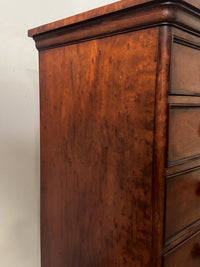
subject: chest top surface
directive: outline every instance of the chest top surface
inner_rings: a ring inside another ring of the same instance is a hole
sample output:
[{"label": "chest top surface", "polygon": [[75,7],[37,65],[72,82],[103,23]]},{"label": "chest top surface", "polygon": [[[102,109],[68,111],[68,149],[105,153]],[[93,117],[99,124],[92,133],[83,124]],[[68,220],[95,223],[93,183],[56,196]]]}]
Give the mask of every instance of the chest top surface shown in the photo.
[{"label": "chest top surface", "polygon": [[[124,10],[129,9],[134,9],[137,13],[137,9],[142,7],[144,9],[152,8],[152,14],[154,5],[159,5],[162,11],[164,5],[173,6],[175,12],[177,9],[184,8],[189,9],[196,13],[200,17],[200,0],[173,0],[169,1],[165,0],[125,0],[121,1],[118,1],[114,3],[94,9],[66,18],[53,22],[46,24],[36,28],[34,28],[28,31],[28,35],[31,37],[62,28],[72,26],[72,25],[87,21],[91,21],[93,19],[104,16],[114,13],[126,11]],[[163,20],[168,20],[167,14],[163,18]]]}]

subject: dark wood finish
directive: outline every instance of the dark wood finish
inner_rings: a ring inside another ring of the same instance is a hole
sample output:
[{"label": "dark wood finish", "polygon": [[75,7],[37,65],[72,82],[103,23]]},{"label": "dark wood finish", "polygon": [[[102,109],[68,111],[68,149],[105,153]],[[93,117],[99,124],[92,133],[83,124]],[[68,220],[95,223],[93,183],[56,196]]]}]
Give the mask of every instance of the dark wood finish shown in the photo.
[{"label": "dark wood finish", "polygon": [[171,89],[171,93],[180,94],[193,94],[198,93],[200,96],[200,44],[196,44],[191,42],[185,42],[182,40],[178,40],[177,38],[177,42],[178,43],[174,43],[173,47],[172,64],[172,70]]},{"label": "dark wood finish", "polygon": [[166,240],[165,241],[165,246],[163,250],[164,254],[168,252],[176,246],[187,239],[193,235],[197,232],[200,231],[200,220],[197,221],[183,229],[183,230],[177,233],[177,234]]},{"label": "dark wood finish", "polygon": [[200,106],[193,105],[195,106],[183,107],[185,106],[171,106],[170,110],[169,133],[169,149],[168,156],[169,164],[175,164],[176,161],[184,160],[185,158],[189,158],[199,156],[200,152]]},{"label": "dark wood finish", "polygon": [[150,257],[151,239],[149,234],[151,230],[151,201],[153,145],[155,87],[156,77],[156,59],[158,29],[151,29],[84,43],[40,53],[41,125],[41,143],[42,215],[42,266],[54,267],[75,266],[150,266]]},{"label": "dark wood finish", "polygon": [[186,170],[192,170],[197,168],[200,167],[200,158],[198,157],[195,159],[189,159],[184,162],[181,163],[183,164],[180,164],[168,167],[167,169],[166,167],[166,175],[169,176],[171,175],[180,173],[185,171]]},{"label": "dark wood finish", "polygon": [[173,176],[167,179],[166,198],[166,221],[165,238],[167,239],[174,235],[189,225],[200,219],[200,169],[198,169],[193,171],[189,171],[183,174],[180,174],[176,176]]},{"label": "dark wood finish", "polygon": [[172,27],[171,31],[172,33],[172,38],[177,40],[178,38],[179,42],[181,40],[185,42],[183,43],[191,43],[195,45],[200,45],[200,39],[198,35],[194,35],[189,33],[189,32],[181,30],[175,27]]},{"label": "dark wood finish", "polygon": [[39,51],[40,73],[41,133],[41,245],[42,267],[133,267],[183,267],[198,266],[199,237],[200,223],[199,179],[200,175],[200,83],[199,76],[200,34],[200,5],[198,0],[175,1],[143,0],[125,0],[28,31],[34,40]]},{"label": "dark wood finish", "polygon": [[[200,166],[200,158],[199,153],[198,155],[190,157],[187,158],[187,157],[177,161],[170,162],[170,166],[166,169],[166,175],[169,176],[171,175],[180,173],[185,171],[186,170],[190,170],[195,169],[195,168]],[[200,107],[200,97],[194,96],[183,96],[173,95],[169,95],[168,98],[168,104],[169,102],[171,108],[183,108]],[[186,133],[184,129],[182,136],[186,135]],[[186,124],[181,124],[181,122],[178,122],[182,125],[186,126]],[[172,138],[174,138],[174,134],[171,134]],[[171,132],[171,128],[170,126],[170,130]],[[176,140],[175,143],[177,144]],[[175,129],[174,132],[176,132]],[[178,137],[175,138],[178,139]],[[190,136],[189,139],[191,139]],[[182,147],[185,148],[185,146]]]},{"label": "dark wood finish", "polygon": [[199,232],[186,241],[178,246],[174,249],[165,255],[164,256],[164,267],[199,267],[200,265],[200,232]]},{"label": "dark wood finish", "polygon": [[162,250],[163,242],[164,214],[165,183],[165,169],[167,158],[166,154],[167,148],[167,117],[168,113],[167,106],[167,94],[169,90],[170,63],[171,47],[171,29],[166,26],[161,28],[160,29],[159,39],[158,46],[158,62],[157,73],[156,96],[155,125],[154,142],[154,168],[152,196],[152,251],[151,255],[152,259],[151,266],[154,267],[161,266],[162,264],[160,255]]}]

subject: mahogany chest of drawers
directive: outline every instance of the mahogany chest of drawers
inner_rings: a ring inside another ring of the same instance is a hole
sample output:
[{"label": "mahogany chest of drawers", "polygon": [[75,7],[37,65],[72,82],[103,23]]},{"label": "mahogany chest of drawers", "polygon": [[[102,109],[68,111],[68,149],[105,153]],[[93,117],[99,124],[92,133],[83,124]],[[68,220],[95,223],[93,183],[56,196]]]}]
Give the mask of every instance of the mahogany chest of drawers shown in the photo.
[{"label": "mahogany chest of drawers", "polygon": [[200,2],[196,0],[175,1],[125,0],[100,8],[30,30],[28,35],[34,38],[39,53],[41,126],[41,245],[42,267],[200,267]]}]

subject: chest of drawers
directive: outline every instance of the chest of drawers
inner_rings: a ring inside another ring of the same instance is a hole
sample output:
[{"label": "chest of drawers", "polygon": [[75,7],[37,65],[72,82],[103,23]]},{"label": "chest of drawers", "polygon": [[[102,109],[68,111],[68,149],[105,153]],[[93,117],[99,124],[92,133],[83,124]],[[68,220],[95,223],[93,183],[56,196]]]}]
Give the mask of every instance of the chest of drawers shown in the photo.
[{"label": "chest of drawers", "polygon": [[200,267],[200,6],[199,1],[193,0],[177,1],[125,0],[110,5],[30,30],[28,35],[34,38],[39,54],[40,89],[41,145],[41,245],[42,267],[163,267]]}]

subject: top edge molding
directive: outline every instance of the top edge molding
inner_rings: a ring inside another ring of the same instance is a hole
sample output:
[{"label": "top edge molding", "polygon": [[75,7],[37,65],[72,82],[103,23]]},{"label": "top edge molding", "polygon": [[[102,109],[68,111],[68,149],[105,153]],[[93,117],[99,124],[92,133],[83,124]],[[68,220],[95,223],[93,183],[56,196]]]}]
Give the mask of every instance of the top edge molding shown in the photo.
[{"label": "top edge molding", "polygon": [[[83,15],[78,15],[70,21],[80,21],[78,22],[69,24],[69,17],[67,25],[64,21],[64,26],[58,27],[59,22],[55,22],[55,25],[49,24],[29,31],[29,36],[33,37],[36,43],[36,48],[39,50],[43,50],[57,47],[104,37],[131,31],[165,25],[173,26],[195,34],[200,36],[200,10],[184,1],[157,1],[159,0],[149,1],[148,3],[132,6],[128,8],[124,8],[114,12],[103,14],[99,16],[94,16],[89,19],[83,19]],[[88,12],[86,12],[84,16],[86,17]],[[140,2],[144,0],[136,0]]]},{"label": "top edge molding", "polygon": [[137,8],[144,7],[153,6],[156,4],[161,4],[159,5],[168,4],[174,4],[178,6],[178,5],[185,6],[185,8],[189,8],[195,12],[195,11],[200,14],[200,1],[198,0],[173,0],[169,1],[165,0],[122,0],[124,1],[120,1],[88,11],[72,16],[67,18],[50,23],[31,29],[28,32],[28,36],[31,37],[61,28],[71,26],[75,24],[94,19],[103,16],[107,15],[127,9],[132,8],[136,9]]}]

